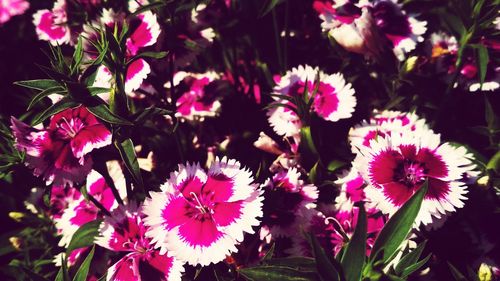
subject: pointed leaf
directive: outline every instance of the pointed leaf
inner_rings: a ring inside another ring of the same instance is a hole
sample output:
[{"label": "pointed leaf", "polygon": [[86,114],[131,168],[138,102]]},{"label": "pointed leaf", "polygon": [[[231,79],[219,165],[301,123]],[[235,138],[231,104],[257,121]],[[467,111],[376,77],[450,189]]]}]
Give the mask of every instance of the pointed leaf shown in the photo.
[{"label": "pointed leaf", "polygon": [[55,86],[57,87],[52,87],[44,90],[33,97],[30,102],[27,109],[28,110],[32,109],[33,106],[39,102],[44,98],[52,94],[64,94],[65,92],[64,88],[60,86]]},{"label": "pointed leaf", "polygon": [[129,65],[133,62],[139,59],[146,58],[161,59],[167,56],[168,52],[142,52],[135,56],[130,60],[127,63],[127,65]]},{"label": "pointed leaf", "polygon": [[67,263],[64,257],[62,255],[61,257],[61,267],[56,276],[55,281],[70,281],[70,279],[67,267]]},{"label": "pointed leaf", "polygon": [[56,114],[65,110],[65,109],[72,108],[79,106],[79,103],[76,102],[67,97],[63,97],[60,101],[46,109],[46,110],[36,116],[32,122],[32,126],[39,124],[44,121],[48,118]]},{"label": "pointed leaf", "polygon": [[345,276],[347,281],[359,281],[361,277],[363,267],[366,255],[367,223],[366,212],[363,204],[359,207],[359,211],[356,228],[351,239],[348,244],[345,252],[342,258],[341,263],[344,269]]},{"label": "pointed leaf", "polygon": [[75,232],[66,250],[67,257],[73,250],[93,245],[95,237],[99,234],[98,230],[102,220],[94,220],[83,225]]},{"label": "pointed leaf", "polygon": [[104,102],[100,103],[101,104],[96,104],[95,100],[99,100],[101,99],[95,96],[93,97],[94,101],[90,103],[91,104],[85,103],[85,104],[90,112],[97,117],[107,122],[112,124],[123,125],[128,125],[130,126],[134,124],[131,122],[113,113]]},{"label": "pointed leaf", "polygon": [[250,281],[316,281],[318,280],[317,276],[315,272],[306,272],[297,270],[289,267],[281,266],[258,266],[260,267],[247,268],[239,269],[238,272],[246,279]]},{"label": "pointed leaf", "polygon": [[275,243],[273,243],[270,248],[266,253],[262,259],[260,260],[262,261],[271,260],[273,256],[275,248]]},{"label": "pointed leaf", "polygon": [[310,271],[315,271],[316,269],[316,263],[314,259],[309,257],[288,257],[284,258],[276,258],[265,260],[263,260],[263,263],[267,265],[281,266],[285,266],[300,269],[304,269]]},{"label": "pointed leaf", "polygon": [[401,258],[401,259],[395,268],[395,270],[396,274],[401,275],[405,269],[412,265],[416,263],[420,257],[422,252],[425,247],[427,240],[417,245],[419,246],[412,251]]},{"label": "pointed leaf", "polygon": [[37,80],[32,80],[20,81],[14,82],[14,84],[20,86],[41,91],[51,88],[56,87],[61,85],[56,81],[51,79],[39,79]]},{"label": "pointed leaf", "polygon": [[73,54],[72,68],[72,72],[75,72],[78,68],[79,67],[83,57],[83,49],[82,36],[78,37],[78,41],[75,50]]},{"label": "pointed leaf", "polygon": [[115,145],[119,151],[120,154],[123,161],[135,182],[143,190],[144,185],[137,158],[132,140],[129,138],[121,142],[115,140]]},{"label": "pointed leaf", "polygon": [[396,253],[402,242],[406,239],[412,228],[416,218],[420,210],[421,205],[428,188],[428,182],[426,181],[414,195],[389,219],[379,234],[375,242],[371,252],[370,258],[372,261],[383,249],[383,254],[381,255],[381,261],[385,264]]},{"label": "pointed leaf", "polygon": [[448,261],[448,266],[454,279],[457,281],[468,281],[466,277],[456,268],[450,263]]},{"label": "pointed leaf", "polygon": [[312,234],[308,236],[311,246],[314,257],[316,262],[317,270],[322,279],[332,281],[341,280],[339,276],[340,274],[334,266],[331,261],[334,261],[333,257],[329,257],[321,246],[319,242],[315,236]]},{"label": "pointed leaf", "polygon": [[480,80],[480,85],[481,89],[485,80],[487,71],[487,66],[489,61],[489,57],[487,48],[483,45],[482,44],[478,44],[477,46],[478,50],[478,62],[477,60],[479,70]]},{"label": "pointed leaf", "polygon": [[403,270],[402,277],[405,278],[414,272],[418,270],[430,259],[431,255],[430,253],[428,256],[421,260],[416,263],[412,264]]},{"label": "pointed leaf", "polygon": [[90,265],[93,258],[95,249],[95,245],[94,245],[91,250],[90,252],[85,259],[76,273],[73,279],[73,281],[86,281],[87,279],[88,274]]}]

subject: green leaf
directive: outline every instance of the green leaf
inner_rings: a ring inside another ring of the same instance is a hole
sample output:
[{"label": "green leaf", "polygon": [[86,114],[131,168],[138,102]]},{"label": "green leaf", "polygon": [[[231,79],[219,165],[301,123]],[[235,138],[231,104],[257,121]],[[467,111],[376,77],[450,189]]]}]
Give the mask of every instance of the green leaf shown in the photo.
[{"label": "green leaf", "polygon": [[272,259],[274,253],[275,247],[275,243],[273,243],[270,248],[266,253],[262,259],[260,260],[264,261]]},{"label": "green leaf", "polygon": [[93,258],[95,249],[95,245],[94,245],[91,250],[90,252],[85,259],[76,273],[73,279],[73,281],[86,281],[87,279],[88,274],[90,265]]},{"label": "green leaf", "polygon": [[497,129],[497,117],[495,111],[492,106],[489,100],[485,94],[485,99],[484,97],[485,103],[485,119],[487,123],[488,127],[488,129],[492,130]]},{"label": "green leaf", "polygon": [[23,266],[19,267],[29,276],[31,281],[48,281],[48,279],[44,277],[37,273],[36,273],[30,269]]},{"label": "green leaf", "polygon": [[121,142],[115,140],[115,145],[119,151],[119,152],[124,163],[131,175],[137,185],[143,190],[144,185],[137,158],[132,140],[129,138]]},{"label": "green leaf", "polygon": [[[428,188],[428,182],[426,181],[414,195],[397,211],[394,214],[388,221],[377,237],[371,252],[370,259],[372,260],[377,256],[382,256],[381,260],[384,264],[391,259],[398,249],[403,241],[405,240],[412,229],[413,225],[418,214],[425,195]],[[383,254],[379,253],[383,250]]]},{"label": "green leaf", "polygon": [[14,84],[20,86],[41,91],[58,86],[60,86],[60,85],[57,81],[49,79],[40,79],[36,80],[32,80],[20,81],[14,82]]},{"label": "green leaf", "polygon": [[28,106],[27,110],[33,109],[32,108],[33,106],[39,102],[44,98],[52,94],[61,94],[65,93],[65,89],[64,88],[60,86],[55,86],[57,87],[52,87],[44,90],[39,93],[32,98]]},{"label": "green leaf", "polygon": [[145,122],[145,121],[153,116],[160,115],[173,115],[174,112],[166,109],[161,108],[154,106],[152,106],[145,109],[139,114],[135,118],[135,123],[139,124]]},{"label": "green leaf", "polygon": [[111,89],[110,88],[98,87],[88,87],[88,90],[92,96],[93,96],[105,93],[110,93],[111,91]]},{"label": "green leaf", "polygon": [[63,97],[60,101],[55,104],[51,106],[35,117],[33,121],[32,122],[32,126],[34,126],[41,123],[48,118],[56,114],[65,110],[65,109],[77,107],[80,104],[76,102],[67,97]]},{"label": "green leaf", "polygon": [[250,281],[314,281],[318,280],[317,276],[315,272],[306,272],[283,266],[261,266],[257,267],[239,269],[238,272],[246,279]]},{"label": "green leaf", "polygon": [[79,35],[78,40],[75,50],[73,54],[72,64],[71,69],[72,73],[75,73],[78,69],[82,60],[84,52],[83,50],[82,37],[80,36]]},{"label": "green leaf", "polygon": [[456,268],[449,262],[447,262],[449,268],[453,277],[456,281],[468,281],[466,277]]},{"label": "green leaf", "polygon": [[411,265],[404,269],[402,276],[404,278],[408,277],[409,275],[418,270],[430,259],[431,255],[430,253],[428,256],[418,262]]},{"label": "green leaf", "polygon": [[55,281],[70,281],[70,279],[67,267],[67,263],[64,257],[61,256],[61,267],[57,274],[55,278]]},{"label": "green leaf", "polygon": [[259,14],[259,18],[263,17],[271,11],[274,7],[284,1],[282,0],[266,0],[266,1],[262,7],[261,8]]},{"label": "green leaf", "polygon": [[340,280],[339,274],[337,270],[334,266],[331,261],[334,261],[333,257],[329,257],[319,243],[316,237],[311,233],[308,237],[316,263],[317,271],[323,280],[333,281]]},{"label": "green leaf", "polygon": [[[112,112],[111,111],[106,104],[103,103],[95,105],[91,105],[91,106],[86,104],[87,107],[90,112],[97,117],[107,122],[112,124],[123,125],[128,125],[130,126],[134,124],[127,120],[126,120]],[[95,98],[99,98],[97,97],[92,97]]]},{"label": "green leaf", "polygon": [[500,173],[500,151],[498,151],[488,162],[486,168],[488,170],[492,170],[498,173]]},{"label": "green leaf", "polygon": [[330,161],[327,167],[327,170],[330,172],[334,172],[340,168],[341,168],[346,165],[346,163],[338,160],[333,160],[331,161]]},{"label": "green leaf", "polygon": [[363,204],[359,207],[359,211],[356,228],[351,239],[348,244],[345,252],[342,258],[341,263],[344,269],[345,276],[347,281],[360,281],[361,276],[366,255],[367,223],[366,212]]},{"label": "green leaf", "polygon": [[416,263],[420,257],[422,252],[425,247],[427,240],[417,245],[419,246],[412,251],[401,258],[401,259],[395,268],[395,270],[396,274],[401,275],[405,269]]},{"label": "green leaf", "polygon": [[285,266],[300,269],[304,269],[308,271],[315,271],[316,269],[316,263],[314,259],[309,257],[288,257],[284,258],[275,258],[271,259],[263,260],[263,263],[267,265],[281,266]]},{"label": "green leaf", "polygon": [[139,59],[146,58],[161,59],[167,56],[168,52],[164,52],[143,52],[135,56],[130,60],[127,63],[127,65],[129,65],[133,62]]},{"label": "green leaf", "polygon": [[94,220],[83,225],[75,232],[66,250],[66,256],[68,256],[73,250],[93,245],[95,237],[99,234],[98,230],[102,220]]},{"label": "green leaf", "polygon": [[480,87],[482,88],[483,83],[484,83],[487,71],[487,66],[489,61],[489,57],[487,48],[483,45],[478,43],[477,47],[478,51],[478,62],[477,60],[479,70],[480,78]]}]

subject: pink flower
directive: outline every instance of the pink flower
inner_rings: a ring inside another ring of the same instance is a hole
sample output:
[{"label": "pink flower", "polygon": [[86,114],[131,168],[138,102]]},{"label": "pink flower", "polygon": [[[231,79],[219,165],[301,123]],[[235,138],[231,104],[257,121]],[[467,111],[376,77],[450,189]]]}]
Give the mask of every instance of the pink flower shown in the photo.
[{"label": "pink flower", "polygon": [[59,45],[66,44],[70,43],[71,39],[71,31],[67,23],[66,3],[65,0],[59,0],[54,3],[54,7],[50,11],[46,9],[37,11],[33,16],[33,22],[36,28],[36,32],[40,40],[49,41],[53,46]]},{"label": "pink flower", "polygon": [[[143,48],[151,46],[155,44],[161,31],[156,16],[150,11],[146,11],[136,16],[127,18],[127,23],[129,27],[129,36],[126,40],[126,57],[129,62],[125,79],[125,90],[128,95],[138,89],[151,71],[151,67],[145,60],[141,58],[131,61],[132,58],[140,53]],[[93,23],[94,27],[114,29],[115,23],[121,29],[125,20],[125,15],[109,10],[104,9],[101,17],[98,23]],[[95,86],[104,87],[111,87],[113,77],[107,66],[101,66],[99,70],[99,75],[96,79]],[[98,35],[93,27],[84,26],[84,37],[94,42],[98,37]],[[94,46],[86,39],[84,46],[87,54],[92,58],[96,58],[98,53]]]},{"label": "pink flower", "polygon": [[[198,118],[211,117],[216,116],[221,106],[220,102],[216,99],[217,97],[214,92],[209,86],[213,82],[220,78],[218,74],[211,71],[204,73],[191,73],[180,71],[175,74],[174,79],[174,85],[177,86],[182,83],[183,87],[177,87],[177,90],[182,89],[186,89],[181,94],[176,103],[177,107],[177,111],[176,116],[192,121]],[[170,85],[168,82],[165,86],[170,89]]]},{"label": "pink flower", "polygon": [[232,252],[237,252],[235,245],[243,241],[244,233],[254,233],[252,227],[260,225],[257,217],[262,217],[262,192],[253,181],[251,174],[248,170],[242,169],[237,161],[224,158],[221,160],[217,159],[212,164],[207,173],[200,168],[199,164],[191,165],[179,165],[179,171],[171,173],[170,178],[161,188],[161,192],[150,192],[151,198],[146,199],[144,204],[145,224],[150,227],[146,235],[151,238],[156,247],[160,249],[160,254],[169,253],[181,261],[194,265],[199,264],[203,266],[221,261]]},{"label": "pink flower", "polygon": [[365,190],[366,198],[384,213],[391,215],[415,193],[427,179],[429,185],[428,190],[416,220],[416,225],[433,223],[433,216],[437,219],[464,206],[465,195],[467,191],[464,181],[464,175],[476,167],[471,161],[472,155],[463,147],[454,147],[447,143],[441,144],[439,135],[435,134],[430,130],[425,131],[409,131],[371,140],[369,147],[363,146],[359,147],[360,153],[354,161],[354,165],[368,184]]},{"label": "pink flower", "polygon": [[[281,77],[274,89],[274,94],[289,96],[301,96],[307,87],[310,96],[313,92],[317,75],[319,78],[319,88],[315,96],[313,97],[312,110],[325,120],[334,122],[343,119],[351,117],[356,105],[356,99],[351,84],[346,82],[342,74],[338,73],[331,75],[326,74],[316,68],[307,65],[294,68]],[[289,137],[295,137],[299,135],[302,124],[299,116],[291,109],[280,106],[270,109],[267,114],[271,125],[277,134]],[[293,107],[296,107],[290,102],[282,99],[276,98],[275,103],[287,104]]]},{"label": "pink flower", "polygon": [[301,175],[294,167],[286,171],[281,171],[277,173],[263,184],[263,188],[266,190],[264,199],[263,218],[262,222],[264,230],[274,237],[291,236],[296,235],[299,227],[307,227],[312,216],[316,212],[314,210],[318,196],[318,190],[316,186],[312,184],[306,184],[300,179]]},{"label": "pink flower", "polygon": [[120,207],[113,211],[112,216],[107,216],[101,224],[99,231],[101,235],[96,238],[96,244],[115,252],[123,252],[128,253],[108,269],[106,280],[122,281],[129,280],[133,281],[148,280],[154,276],[156,276],[155,280],[168,280],[170,281],[181,280],[181,275],[184,270],[182,263],[173,257],[169,256],[168,252],[160,255],[159,251],[154,249],[150,238],[146,237],[147,228],[144,224],[143,219],[137,207],[133,203],[126,207]]},{"label": "pink flower", "polygon": [[14,16],[23,14],[29,7],[29,2],[28,2],[24,0],[0,0],[0,25],[10,20],[11,17]]},{"label": "pink flower", "polygon": [[48,128],[40,130],[31,127],[13,117],[11,118],[13,134],[16,140],[16,145],[17,149],[26,151],[26,162],[27,166],[33,169],[36,176],[41,176],[45,179],[47,184],[53,183],[55,185],[72,185],[76,182],[81,182],[90,171],[92,164],[92,160],[89,153],[94,150],[111,144],[111,132],[102,124],[85,107],[81,106],[73,109],[67,109],[53,116],[51,120]]}]

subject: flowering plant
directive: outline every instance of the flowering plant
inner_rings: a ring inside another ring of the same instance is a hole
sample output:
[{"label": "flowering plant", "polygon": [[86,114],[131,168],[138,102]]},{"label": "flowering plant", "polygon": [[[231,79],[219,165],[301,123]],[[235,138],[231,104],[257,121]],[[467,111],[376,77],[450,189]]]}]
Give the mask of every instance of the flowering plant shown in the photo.
[{"label": "flowering plant", "polygon": [[0,112],[0,190],[5,226],[0,235],[0,280],[348,280],[500,280],[500,263],[497,225],[500,190],[499,56],[499,1],[476,0],[426,1],[371,0],[257,1],[217,0],[141,0],[119,1],[93,0],[0,0],[0,72],[2,76]]}]

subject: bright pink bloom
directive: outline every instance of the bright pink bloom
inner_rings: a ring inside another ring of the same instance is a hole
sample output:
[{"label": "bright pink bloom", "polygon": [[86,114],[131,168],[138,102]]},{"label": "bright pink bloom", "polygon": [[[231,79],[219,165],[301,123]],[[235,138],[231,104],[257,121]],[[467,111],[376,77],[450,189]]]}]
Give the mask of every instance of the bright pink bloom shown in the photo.
[{"label": "bright pink bloom", "polygon": [[467,191],[464,181],[464,175],[476,167],[471,161],[472,155],[463,147],[454,147],[447,143],[441,144],[439,136],[428,129],[427,131],[407,131],[401,134],[392,134],[383,138],[372,139],[369,147],[363,146],[359,147],[360,152],[354,161],[354,165],[369,185],[364,189],[367,199],[384,213],[391,215],[413,195],[427,179],[429,187],[416,221],[416,225],[433,223],[432,217],[440,218],[455,209],[463,207]]},{"label": "bright pink bloom", "polygon": [[237,161],[224,158],[221,160],[217,159],[212,164],[207,173],[197,164],[193,165],[179,165],[179,171],[171,173],[169,180],[161,187],[161,192],[150,192],[151,198],[146,199],[144,204],[145,224],[150,227],[147,236],[152,238],[152,242],[155,246],[160,248],[160,255],[168,252],[179,260],[194,265],[199,264],[203,266],[221,261],[232,252],[237,252],[235,245],[242,241],[245,233],[254,233],[253,227],[259,225],[258,217],[262,217],[262,192],[256,184],[252,184],[253,180],[251,173],[247,170],[243,169]]},{"label": "bright pink bloom", "polygon": [[[182,92],[176,104],[177,106],[177,116],[191,121],[197,118],[212,117],[216,115],[220,109],[221,103],[216,99],[217,97],[213,89],[210,89],[209,85],[213,82],[220,78],[218,74],[211,71],[199,74],[180,71],[175,74],[174,79],[174,85],[176,86],[182,83],[186,87],[186,91]],[[169,88],[171,84],[167,83],[166,86]],[[184,87],[177,87],[177,89],[184,89]]]},{"label": "bright pink bloom", "polygon": [[100,236],[96,238],[96,244],[115,252],[126,252],[126,255],[108,269],[106,280],[111,281],[133,281],[148,280],[154,276],[158,278],[153,280],[166,280],[170,281],[181,280],[181,275],[184,270],[182,263],[173,257],[169,256],[168,252],[160,255],[159,251],[154,249],[150,238],[146,237],[146,233],[147,229],[137,208],[133,203],[126,207],[120,207],[113,211],[112,216],[107,216],[99,228]]},{"label": "bright pink bloom", "polygon": [[92,150],[106,146],[111,144],[111,132],[102,124],[85,107],[81,106],[73,109],[67,109],[53,116],[47,129],[38,130],[29,126],[13,117],[11,121],[13,133],[16,139],[16,147],[20,150],[26,151],[26,164],[33,169],[36,176],[41,176],[46,180],[47,184],[53,183],[60,186],[71,185],[76,182],[81,182],[90,171],[92,164],[92,160],[89,154]]},{"label": "bright pink bloom", "polygon": [[33,16],[33,22],[36,28],[36,32],[40,40],[49,41],[53,46],[59,45],[66,44],[70,43],[71,39],[71,31],[67,23],[66,0],[59,0],[54,3],[54,7],[50,11],[46,9],[37,11]]},{"label": "bright pink bloom", "polygon": [[316,186],[312,184],[306,184],[300,179],[301,175],[294,167],[286,171],[281,171],[277,173],[263,184],[263,188],[265,189],[262,227],[265,231],[261,233],[261,239],[264,239],[263,235],[268,232],[272,237],[291,236],[295,235],[300,227],[307,227],[311,218],[316,212],[314,210],[318,196],[318,190]]},{"label": "bright pink bloom", "polygon": [[[274,94],[288,96],[292,97],[296,96],[301,97],[306,87],[310,96],[314,92],[316,78],[319,77],[319,88],[315,96],[313,97],[312,110],[325,120],[334,122],[343,119],[351,117],[356,105],[356,99],[351,84],[346,82],[342,74],[338,73],[331,75],[325,74],[317,68],[313,68],[307,65],[303,66],[302,65],[287,72],[285,76],[281,77],[274,89]],[[280,106],[270,109],[267,114],[271,125],[277,134],[289,137],[294,137],[299,135],[302,124],[300,118],[295,112],[288,108]],[[276,97],[275,103],[286,104],[295,107],[291,102]]]},{"label": "bright pink bloom", "polygon": [[24,0],[0,0],[0,25],[10,20],[10,18],[14,16],[23,14],[29,7],[29,2],[28,2]]}]

